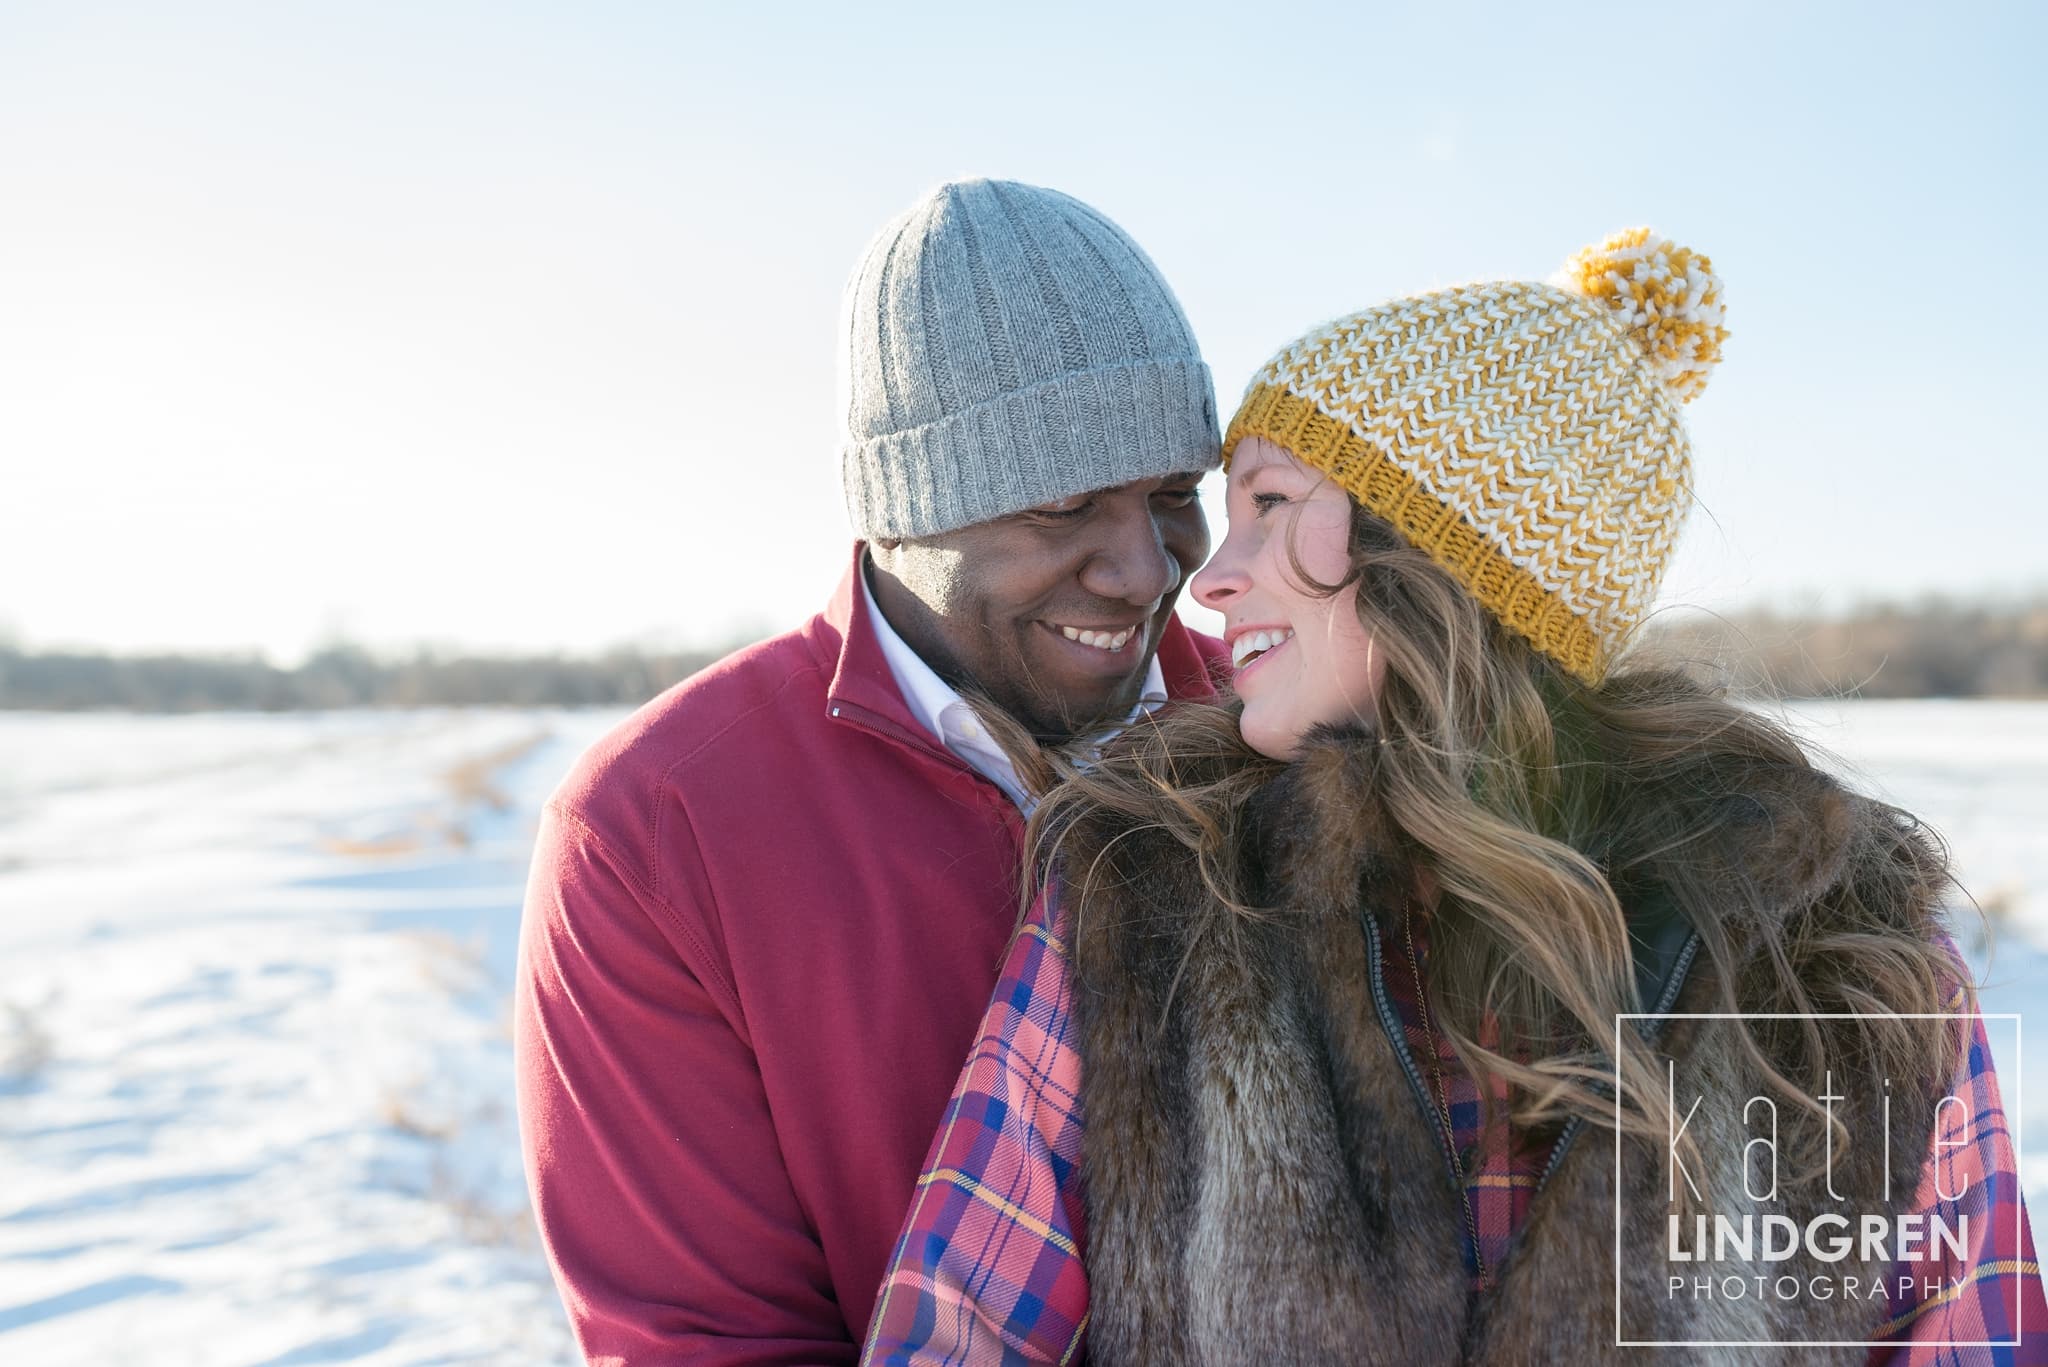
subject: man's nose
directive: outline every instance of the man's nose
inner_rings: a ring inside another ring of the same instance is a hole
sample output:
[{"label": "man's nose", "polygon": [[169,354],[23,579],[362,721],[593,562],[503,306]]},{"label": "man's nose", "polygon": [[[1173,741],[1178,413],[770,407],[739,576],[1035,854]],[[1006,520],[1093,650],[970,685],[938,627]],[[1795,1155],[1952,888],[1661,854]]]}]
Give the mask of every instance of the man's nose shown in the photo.
[{"label": "man's nose", "polygon": [[1182,579],[1182,566],[1169,548],[1167,530],[1147,500],[1134,508],[1117,508],[1112,516],[1101,520],[1102,538],[1080,575],[1082,586],[1095,595],[1141,605],[1153,605],[1177,588]]}]

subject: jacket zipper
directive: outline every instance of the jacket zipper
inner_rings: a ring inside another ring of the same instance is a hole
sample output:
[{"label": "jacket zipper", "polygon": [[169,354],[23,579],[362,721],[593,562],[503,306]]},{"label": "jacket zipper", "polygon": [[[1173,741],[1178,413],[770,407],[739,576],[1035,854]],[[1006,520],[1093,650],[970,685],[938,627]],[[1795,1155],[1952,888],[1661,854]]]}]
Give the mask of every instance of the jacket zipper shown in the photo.
[{"label": "jacket zipper", "polygon": [[[1689,937],[1676,960],[1660,998],[1652,1013],[1660,1018],[1649,1022],[1643,1033],[1647,1043],[1654,1044],[1661,1035],[1669,1018],[1663,1015],[1670,1010],[1682,988],[1701,943],[1698,933],[1694,932]],[[1540,1192],[1560,1164],[1567,1150],[1585,1124],[1583,1116],[1573,1116],[1554,1144],[1546,1165],[1538,1179],[1531,1197]]]},{"label": "jacket zipper", "polygon": [[981,788],[992,809],[1015,818],[1014,830],[1020,833],[1029,813],[1020,813],[1017,803],[996,783],[943,745],[934,741],[921,730],[909,730],[858,705],[837,702],[828,699],[828,714],[830,719],[896,745],[922,760],[933,762],[953,772],[966,775]]},{"label": "jacket zipper", "polygon": [[828,697],[827,708],[829,718],[888,741],[909,750],[923,758],[937,761],[947,767],[963,770],[986,782],[985,778],[958,756],[919,730],[907,729],[856,704],[842,703]]},{"label": "jacket zipper", "polygon": [[[1367,937],[1371,989],[1376,1011],[1419,1106],[1437,1136],[1448,1176],[1455,1187],[1461,1182],[1455,1159],[1454,1138],[1444,1132],[1441,1120],[1431,1104],[1396,1013],[1384,987],[1380,929],[1377,917],[1369,912],[1365,915],[1372,932]],[[1659,1000],[1650,1014],[1663,1017],[1671,1008],[1683,986],[1701,943],[1697,931],[1691,934],[1674,963]],[[1541,1191],[1584,1126],[1583,1117],[1572,1117],[1555,1143],[1532,1195]],[[1654,1043],[1661,1034],[1667,1019],[1652,1020],[1644,1034],[1647,1042]]]},{"label": "jacket zipper", "polygon": [[1456,1160],[1452,1137],[1443,1131],[1442,1124],[1429,1099],[1396,1013],[1385,990],[1380,929],[1377,917],[1368,911],[1366,918],[1372,930],[1367,939],[1372,997],[1382,1026],[1392,1045],[1417,1102],[1440,1141],[1440,1150],[1445,1161],[1446,1171],[1454,1190],[1463,1186]]}]

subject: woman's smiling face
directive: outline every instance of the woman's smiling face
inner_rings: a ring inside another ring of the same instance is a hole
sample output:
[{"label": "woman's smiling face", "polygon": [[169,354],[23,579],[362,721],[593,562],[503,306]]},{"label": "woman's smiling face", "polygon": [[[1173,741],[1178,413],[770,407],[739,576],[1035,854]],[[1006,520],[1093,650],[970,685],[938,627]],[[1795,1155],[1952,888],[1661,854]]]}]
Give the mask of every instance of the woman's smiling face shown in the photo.
[{"label": "woman's smiling face", "polygon": [[1385,666],[1358,614],[1356,583],[1333,594],[1318,594],[1295,572],[1294,561],[1318,584],[1340,582],[1350,569],[1352,502],[1346,491],[1281,447],[1261,438],[1248,438],[1235,448],[1227,488],[1228,534],[1191,585],[1195,599],[1225,617],[1224,638],[1232,653],[1236,689],[1245,704],[1240,727],[1247,744],[1273,759],[1292,759],[1306,731],[1320,722],[1373,725],[1373,702]]}]

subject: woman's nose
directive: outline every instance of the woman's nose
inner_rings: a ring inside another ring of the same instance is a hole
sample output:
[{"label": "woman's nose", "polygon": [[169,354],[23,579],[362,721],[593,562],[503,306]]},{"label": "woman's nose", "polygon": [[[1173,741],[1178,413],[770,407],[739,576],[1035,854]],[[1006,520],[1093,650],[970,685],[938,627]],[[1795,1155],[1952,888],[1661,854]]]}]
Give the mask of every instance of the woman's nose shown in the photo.
[{"label": "woman's nose", "polygon": [[1214,555],[1191,579],[1190,590],[1198,603],[1215,611],[1224,612],[1231,601],[1245,590],[1248,580],[1240,566],[1240,559],[1232,539],[1227,537]]}]

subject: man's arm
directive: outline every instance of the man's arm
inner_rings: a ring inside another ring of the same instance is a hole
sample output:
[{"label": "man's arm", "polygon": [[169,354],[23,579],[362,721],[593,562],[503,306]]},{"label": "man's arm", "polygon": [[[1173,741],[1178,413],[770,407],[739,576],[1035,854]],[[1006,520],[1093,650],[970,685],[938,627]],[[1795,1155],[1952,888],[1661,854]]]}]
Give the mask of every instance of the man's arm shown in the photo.
[{"label": "man's arm", "polygon": [[757,1065],[731,988],[704,951],[698,929],[650,891],[576,815],[551,803],[542,817],[522,923],[514,1017],[519,1119],[526,1170],[542,1239],[582,1350],[593,1364],[852,1363],[856,1353],[829,1286],[824,1257],[787,1179]]}]

